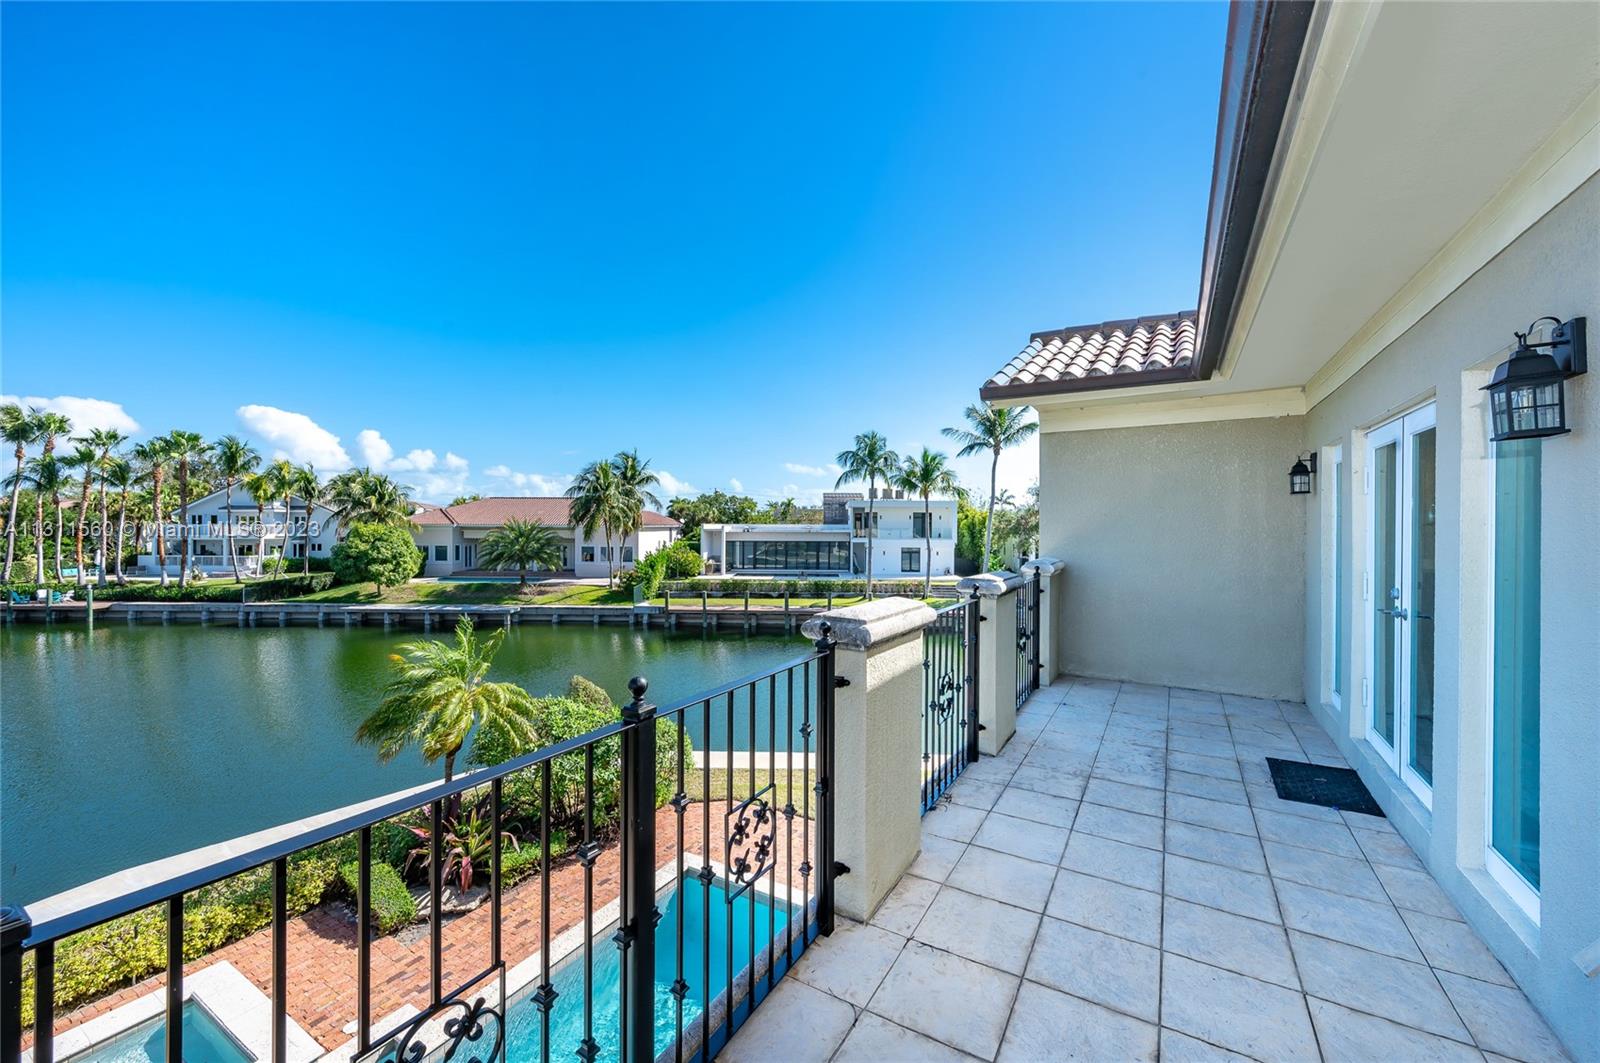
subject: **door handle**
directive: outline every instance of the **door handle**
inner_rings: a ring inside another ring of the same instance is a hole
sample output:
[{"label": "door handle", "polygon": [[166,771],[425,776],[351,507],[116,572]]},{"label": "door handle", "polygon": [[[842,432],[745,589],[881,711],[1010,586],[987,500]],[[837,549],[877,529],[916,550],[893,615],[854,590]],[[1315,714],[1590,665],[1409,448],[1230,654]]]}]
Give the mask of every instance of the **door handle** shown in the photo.
[{"label": "door handle", "polygon": [[1391,616],[1398,620],[1403,621],[1409,619],[1409,614],[1407,610],[1403,608],[1398,607],[1390,609],[1378,609],[1377,612]]}]

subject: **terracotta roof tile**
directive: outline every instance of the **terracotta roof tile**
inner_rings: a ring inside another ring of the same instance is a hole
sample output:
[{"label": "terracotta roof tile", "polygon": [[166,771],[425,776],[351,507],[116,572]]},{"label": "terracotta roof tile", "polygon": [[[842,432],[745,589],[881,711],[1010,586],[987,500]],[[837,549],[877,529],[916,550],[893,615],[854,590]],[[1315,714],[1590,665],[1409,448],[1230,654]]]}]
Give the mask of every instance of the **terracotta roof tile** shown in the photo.
[{"label": "terracotta roof tile", "polygon": [[[570,526],[571,499],[563,497],[529,497],[499,496],[483,498],[460,505],[419,510],[412,515],[412,522],[421,525],[448,525],[498,526],[512,519],[536,521],[553,526]],[[643,527],[675,528],[681,526],[677,520],[646,509],[643,514]]]},{"label": "terracotta roof tile", "polygon": [[1074,382],[1094,377],[1141,373],[1190,366],[1196,354],[1196,312],[1188,311],[1035,333],[1027,346],[988,381],[984,391],[1001,393],[1012,386],[1061,384],[1063,390],[1071,390]]}]

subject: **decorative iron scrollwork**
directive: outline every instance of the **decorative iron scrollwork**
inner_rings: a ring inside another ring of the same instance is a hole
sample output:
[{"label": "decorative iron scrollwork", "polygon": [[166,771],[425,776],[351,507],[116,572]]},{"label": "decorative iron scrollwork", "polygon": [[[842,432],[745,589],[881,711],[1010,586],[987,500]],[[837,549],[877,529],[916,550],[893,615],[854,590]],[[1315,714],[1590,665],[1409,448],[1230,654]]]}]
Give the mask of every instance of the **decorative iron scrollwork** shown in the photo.
[{"label": "decorative iron scrollwork", "polygon": [[[434,1056],[443,1048],[442,1062],[450,1063],[463,1053],[463,1063],[490,1063],[498,1057],[504,1033],[503,1016],[481,996],[470,1000],[462,997],[444,1001],[436,1008],[416,1018],[408,1025],[394,1052],[394,1058],[401,1063],[420,1063],[423,1059]],[[430,1022],[444,1012],[457,1012],[443,1022],[442,1031],[444,1042],[430,1046],[420,1035]],[[485,1035],[492,1024],[492,1039],[485,1041]]]},{"label": "decorative iron scrollwork", "polygon": [[[777,813],[768,799],[773,787],[770,783],[760,791],[745,799],[726,813],[726,866],[731,878],[743,888],[729,895],[730,902],[774,866],[772,861]],[[745,847],[736,853],[736,847]]]}]

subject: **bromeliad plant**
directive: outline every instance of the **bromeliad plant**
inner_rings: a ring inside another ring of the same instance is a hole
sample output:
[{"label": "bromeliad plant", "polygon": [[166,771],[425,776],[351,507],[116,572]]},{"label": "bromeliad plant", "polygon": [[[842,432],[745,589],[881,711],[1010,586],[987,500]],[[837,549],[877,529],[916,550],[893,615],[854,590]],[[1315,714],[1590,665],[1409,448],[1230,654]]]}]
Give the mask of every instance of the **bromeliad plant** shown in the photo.
[{"label": "bromeliad plant", "polygon": [[[469,890],[476,879],[489,870],[496,838],[496,826],[486,801],[480,800],[442,823],[441,850],[443,854],[442,880],[454,880],[462,892]],[[431,827],[408,824],[408,829],[423,842],[408,854],[405,867],[408,874],[417,866],[426,867],[431,854]],[[498,839],[514,850],[521,848],[518,840],[510,831],[500,830]]]}]

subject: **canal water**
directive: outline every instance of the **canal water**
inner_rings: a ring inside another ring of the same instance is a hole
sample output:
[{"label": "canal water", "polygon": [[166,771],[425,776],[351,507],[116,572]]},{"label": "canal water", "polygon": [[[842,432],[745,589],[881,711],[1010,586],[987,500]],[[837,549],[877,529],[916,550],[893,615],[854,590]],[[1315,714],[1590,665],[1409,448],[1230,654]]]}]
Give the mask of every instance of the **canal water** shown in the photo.
[{"label": "canal water", "polygon": [[[351,737],[359,721],[377,705],[395,646],[420,633],[370,629],[256,628],[101,624],[91,633],[82,624],[16,625],[0,629],[0,902],[25,903],[120,869],[438,778],[443,766],[428,766],[412,751],[387,764]],[[803,655],[810,645],[799,636],[647,632],[621,627],[537,626],[511,628],[489,678],[517,683],[537,695],[563,692],[572,674],[584,675],[624,702],[630,675],[648,676],[651,701],[666,704]],[[727,748],[726,719],[721,711],[712,713],[712,747]],[[736,722],[733,748],[750,748],[750,734]],[[699,713],[688,718],[695,747],[703,747]],[[758,724],[754,745],[767,748],[766,726]]]}]

